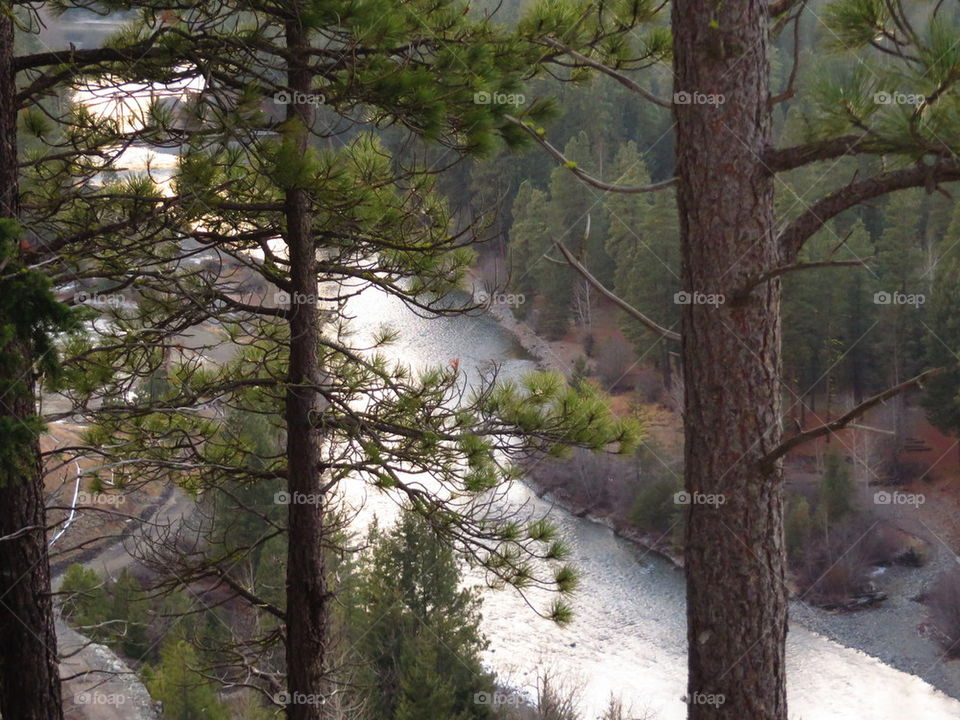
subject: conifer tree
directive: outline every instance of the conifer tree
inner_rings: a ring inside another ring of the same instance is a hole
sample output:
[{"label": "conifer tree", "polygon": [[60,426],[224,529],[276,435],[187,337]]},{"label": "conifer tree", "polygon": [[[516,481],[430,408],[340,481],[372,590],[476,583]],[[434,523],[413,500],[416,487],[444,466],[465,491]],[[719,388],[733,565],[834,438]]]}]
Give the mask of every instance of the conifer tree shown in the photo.
[{"label": "conifer tree", "polygon": [[[556,376],[540,372],[520,382],[466,381],[456,367],[440,365],[420,374],[387,359],[383,350],[394,335],[388,327],[368,343],[351,336],[348,300],[362,290],[398,299],[415,311],[438,314],[464,311],[447,302],[472,261],[473,228],[457,228],[436,187],[436,170],[391,155],[376,133],[384,126],[470,154],[491,148],[498,134],[509,141],[521,136],[500,104],[477,102],[477,93],[510,92],[536,50],[505,36],[486,20],[473,20],[458,3],[415,2],[400,5],[298,2],[292,5],[200,6],[169,21],[171,34],[203,39],[188,61],[205,83],[183,110],[189,122],[174,125],[162,108],[154,108],[156,143],[163,132],[180,142],[181,158],[166,197],[144,177],[125,181],[134,209],[150,209],[157,221],[105,259],[95,273],[137,283],[131,302],[104,308],[96,336],[71,343],[68,361],[75,413],[91,422],[85,446],[124,468],[122,482],[173,481],[189,492],[206,495],[260,482],[281,487],[286,520],[261,537],[239,544],[220,536],[216,523],[182,531],[199,533],[212,552],[179,553],[185,539],[173,531],[159,538],[147,560],[184,585],[214,575],[265,620],[253,636],[230,648],[237,660],[221,674],[285,685],[287,698],[330,698],[340,678],[331,617],[337,589],[331,565],[339,550],[338,488],[348,480],[405,498],[445,542],[486,568],[492,582],[572,590],[563,547],[547,525],[505,517],[495,495],[518,474],[512,460],[532,450],[560,452],[565,444],[629,450],[636,434],[632,423],[614,420],[594,389],[571,390]],[[233,570],[280,534],[286,538],[286,589],[279,604],[237,578]],[[221,421],[227,407],[264,417],[263,435],[281,437],[282,450],[262,458],[243,429]],[[329,710],[293,701],[285,708],[289,719],[311,718]],[[561,597],[541,612],[561,622],[569,618],[569,605]],[[429,490],[414,479],[421,474],[433,479]],[[273,514],[253,509],[270,524]]]}]

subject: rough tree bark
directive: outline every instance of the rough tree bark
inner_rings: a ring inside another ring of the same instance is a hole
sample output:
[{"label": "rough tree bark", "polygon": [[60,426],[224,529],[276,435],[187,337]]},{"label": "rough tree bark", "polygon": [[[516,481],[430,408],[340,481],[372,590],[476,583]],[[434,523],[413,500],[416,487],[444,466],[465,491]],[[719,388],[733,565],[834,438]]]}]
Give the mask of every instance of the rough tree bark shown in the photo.
[{"label": "rough tree bark", "polygon": [[[15,448],[0,460],[0,539],[0,559],[0,716],[9,720],[62,720],[61,695],[47,553],[45,500],[38,438],[34,436],[28,446]],[[0,8],[0,217],[17,218],[19,213],[17,164],[15,76],[13,63],[14,25],[10,6],[5,3]],[[3,369],[5,376],[0,383],[0,418],[23,424],[35,415],[35,391],[31,347],[15,340],[0,349],[7,360]]]},{"label": "rough tree bark", "polygon": [[[684,289],[691,293],[724,294],[725,304],[698,304],[697,298],[682,309],[686,489],[693,495],[687,518],[686,547],[690,718],[786,719],[784,647],[787,625],[787,601],[784,580],[782,470],[779,462],[760,462],[781,440],[779,278],[760,285],[744,299],[734,300],[738,286],[781,263],[774,236],[773,177],[760,161],[770,141],[771,122],[768,101],[768,2],[761,0],[722,3],[715,0],[676,0],[673,6],[675,92],[688,94],[690,103],[676,102],[678,199],[681,225]],[[707,505],[710,493],[724,497],[723,505]],[[723,95],[723,102],[715,105],[710,95]]]},{"label": "rough tree bark", "polygon": [[[318,359],[320,329],[316,303],[310,300],[317,296],[316,250],[312,232],[312,216],[308,194],[299,188],[286,191],[286,239],[290,263],[290,336],[288,388],[285,409],[287,430],[288,487],[291,498],[288,514],[287,619],[286,655],[288,696],[287,719],[292,720],[315,720],[326,717],[323,701],[329,691],[328,671],[331,593],[327,581],[324,549],[326,545],[325,502],[298,503],[296,499],[308,496],[318,500],[323,494],[322,477],[321,432],[314,425],[323,404],[318,389],[322,374]],[[300,24],[300,5],[291,7],[291,18],[286,25],[286,41],[291,54],[287,80],[296,100],[287,107],[287,118],[298,126],[295,131],[299,158],[305,156],[312,117],[311,105],[303,101],[311,91],[312,74],[306,67],[308,38]]]}]

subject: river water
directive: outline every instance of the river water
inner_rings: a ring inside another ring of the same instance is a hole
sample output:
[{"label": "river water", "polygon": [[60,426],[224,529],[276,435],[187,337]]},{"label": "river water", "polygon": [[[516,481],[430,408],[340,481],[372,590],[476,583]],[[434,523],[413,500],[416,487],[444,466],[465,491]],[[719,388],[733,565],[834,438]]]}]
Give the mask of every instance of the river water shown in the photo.
[{"label": "river water", "polygon": [[[640,718],[646,709],[657,720],[678,720],[685,717],[685,625],[683,573],[658,556],[643,553],[604,526],[573,515],[539,498],[523,483],[515,483],[506,499],[511,503],[527,504],[526,510],[549,515],[565,533],[574,551],[573,561],[581,574],[581,585],[574,599],[575,620],[563,629],[537,616],[514,590],[484,590],[483,630],[491,642],[485,661],[516,686],[531,686],[538,667],[544,666],[581,684],[585,720],[597,718],[611,694],[623,698]],[[790,717],[805,720],[935,720],[960,717],[960,704],[917,677],[895,669],[855,649],[846,648],[793,622],[790,627],[787,650]],[[476,379],[478,369],[497,361],[504,376],[522,374],[536,367],[515,338],[489,314],[425,319],[406,309],[400,301],[369,290],[351,301],[348,307],[361,334],[371,333],[384,324],[400,332],[388,354],[414,368],[447,363],[456,356],[462,372]],[[375,497],[367,500],[389,512]]]}]

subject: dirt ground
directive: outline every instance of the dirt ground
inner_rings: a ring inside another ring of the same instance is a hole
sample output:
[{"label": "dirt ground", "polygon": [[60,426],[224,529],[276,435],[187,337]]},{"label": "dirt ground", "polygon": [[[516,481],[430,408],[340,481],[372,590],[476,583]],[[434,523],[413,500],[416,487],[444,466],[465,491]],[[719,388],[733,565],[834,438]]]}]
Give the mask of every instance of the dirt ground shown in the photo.
[{"label": "dirt ground", "polygon": [[[99,468],[100,460],[97,455],[49,454],[58,448],[83,446],[82,427],[66,422],[55,422],[48,425],[48,431],[41,439],[41,449],[46,454],[45,465],[47,471],[45,486],[48,498],[48,524],[58,523],[51,533],[51,562],[55,569],[61,569],[71,562],[80,561],[106,544],[120,540],[127,527],[138,524],[138,520],[146,509],[157,504],[165,490],[159,483],[134,483],[126,488],[110,487],[111,473]],[[103,492],[97,492],[96,483],[97,476],[105,484]],[[71,510],[76,496],[76,510],[71,518]],[[84,473],[77,488],[77,473]]]}]

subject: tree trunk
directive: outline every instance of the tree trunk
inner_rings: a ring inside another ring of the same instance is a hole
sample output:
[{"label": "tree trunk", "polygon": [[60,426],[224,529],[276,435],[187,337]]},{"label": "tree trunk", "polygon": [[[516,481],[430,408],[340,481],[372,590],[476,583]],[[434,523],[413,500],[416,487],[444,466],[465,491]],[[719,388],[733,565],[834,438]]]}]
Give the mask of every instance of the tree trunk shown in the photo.
[{"label": "tree trunk", "polygon": [[[63,719],[47,550],[45,500],[38,436],[33,435],[27,443],[11,448],[0,460],[0,538],[11,537],[0,541],[0,716],[9,720],[59,720]],[[12,67],[14,30],[10,7],[5,4],[0,10],[0,217],[17,218],[19,214],[16,128],[15,75]],[[24,429],[36,413],[32,349],[27,343],[14,340],[0,349],[6,376],[0,379],[0,433],[4,424],[11,423]]]},{"label": "tree trunk", "polygon": [[[286,235],[290,264],[290,321],[289,385],[286,398],[288,485],[291,500],[288,512],[287,623],[286,655],[288,694],[287,719],[292,720],[315,720],[329,716],[324,705],[329,689],[330,589],[327,582],[325,551],[327,544],[325,519],[326,503],[322,501],[322,460],[320,431],[314,426],[322,405],[318,391],[322,373],[319,363],[319,323],[316,303],[317,289],[316,251],[313,238],[310,199],[304,190],[293,189],[286,192]],[[306,62],[309,56],[296,50],[308,47],[308,37],[300,25],[300,7],[291,8],[292,18],[286,25],[287,46],[292,52],[287,80],[291,90],[303,94],[288,105],[287,117],[300,126],[294,129],[299,157],[305,156],[313,112],[304,97],[311,92],[311,74],[299,61]]]},{"label": "tree trunk", "polygon": [[[784,648],[787,625],[783,523],[782,470],[779,463],[764,467],[760,461],[781,439],[780,280],[761,284],[745,301],[733,302],[735,291],[749,279],[781,263],[773,237],[773,180],[759,160],[770,139],[770,111],[768,105],[768,2],[760,0],[720,3],[710,0],[677,0],[673,6],[675,93],[688,93],[675,98],[677,172],[683,260],[682,279],[686,292],[725,295],[723,305],[695,295],[682,313],[686,487],[693,497],[688,507],[686,531],[687,607],[689,654],[689,718],[749,718],[755,720],[786,718]],[[710,504],[712,493],[724,502]]]}]

